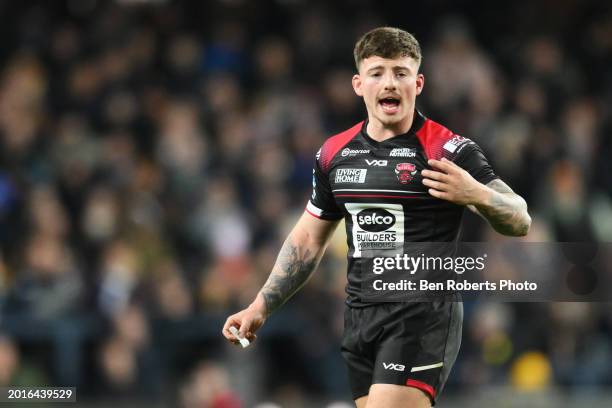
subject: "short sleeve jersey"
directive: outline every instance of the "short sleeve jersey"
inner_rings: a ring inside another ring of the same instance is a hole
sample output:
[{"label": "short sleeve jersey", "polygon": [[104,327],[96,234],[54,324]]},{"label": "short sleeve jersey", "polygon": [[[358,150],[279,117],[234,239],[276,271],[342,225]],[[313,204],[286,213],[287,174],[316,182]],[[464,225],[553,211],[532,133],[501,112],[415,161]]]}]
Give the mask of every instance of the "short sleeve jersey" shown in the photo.
[{"label": "short sleeve jersey", "polygon": [[312,215],[323,220],[334,220],[345,219],[348,245],[348,265],[347,304],[354,306],[362,305],[359,299],[361,283],[360,275],[362,258],[372,251],[383,251],[387,253],[405,253],[404,244],[410,242],[448,242],[457,240],[464,207],[431,196],[422,182],[421,170],[429,168],[427,160],[445,158],[452,161],[470,173],[477,181],[486,184],[497,178],[480,147],[470,139],[460,136],[416,111],[412,127],[407,133],[379,142],[371,138],[366,132],[367,122],[360,122],[351,128],[328,139],[317,153],[313,174],[313,192],[305,210]]}]

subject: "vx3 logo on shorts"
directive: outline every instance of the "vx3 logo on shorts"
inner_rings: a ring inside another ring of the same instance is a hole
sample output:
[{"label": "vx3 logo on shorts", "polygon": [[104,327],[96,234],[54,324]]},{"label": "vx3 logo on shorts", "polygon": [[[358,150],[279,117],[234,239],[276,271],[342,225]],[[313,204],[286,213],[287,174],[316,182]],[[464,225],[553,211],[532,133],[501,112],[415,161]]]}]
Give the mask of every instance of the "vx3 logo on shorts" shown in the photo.
[{"label": "vx3 logo on shorts", "polygon": [[389,370],[402,371],[402,373],[405,369],[405,366],[400,364],[394,363],[388,363],[382,362],[384,369]]}]

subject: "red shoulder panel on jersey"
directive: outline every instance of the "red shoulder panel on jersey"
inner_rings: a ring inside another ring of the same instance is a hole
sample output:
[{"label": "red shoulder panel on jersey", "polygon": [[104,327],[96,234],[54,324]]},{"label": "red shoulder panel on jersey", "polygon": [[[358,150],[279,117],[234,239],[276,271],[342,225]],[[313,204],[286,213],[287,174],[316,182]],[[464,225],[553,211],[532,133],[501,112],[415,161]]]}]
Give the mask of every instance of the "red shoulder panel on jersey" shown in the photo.
[{"label": "red shoulder panel on jersey", "polygon": [[445,144],[455,136],[459,137],[461,136],[456,135],[445,127],[429,119],[427,119],[419,131],[415,133],[422,146],[428,159],[440,159],[444,156],[443,147]]},{"label": "red shoulder panel on jersey", "polygon": [[321,149],[320,162],[321,168],[324,172],[328,171],[331,162],[336,153],[352,140],[360,131],[364,122],[362,121],[355,125],[349,129],[344,131],[329,138],[323,145]]}]

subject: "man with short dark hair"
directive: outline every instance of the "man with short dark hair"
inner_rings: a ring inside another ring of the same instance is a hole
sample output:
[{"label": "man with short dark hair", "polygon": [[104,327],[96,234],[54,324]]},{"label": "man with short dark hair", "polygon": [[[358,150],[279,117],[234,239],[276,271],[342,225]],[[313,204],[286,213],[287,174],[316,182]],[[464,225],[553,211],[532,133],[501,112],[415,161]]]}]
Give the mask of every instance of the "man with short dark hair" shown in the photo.
[{"label": "man with short dark hair", "polygon": [[356,42],[354,53],[357,72],[352,79],[353,90],[364,100],[368,115],[366,120],[328,139],[317,153],[313,179],[314,190],[304,213],[285,241],[268,280],[249,307],[229,317],[224,325],[223,334],[229,341],[238,342],[228,328],[236,326],[240,335],[252,341],[267,317],[302,287],[318,265],[331,235],[340,219],[345,219],[349,254],[347,302],[342,353],[347,363],[352,391],[357,407],[428,407],[434,404],[446,381],[459,350],[462,324],[462,305],[457,294],[452,293],[423,302],[370,303],[362,299],[362,267],[368,252],[377,250],[401,254],[411,242],[451,242],[457,239],[464,206],[483,216],[497,232],[507,235],[519,236],[527,234],[531,222],[525,201],[496,176],[480,148],[473,142],[424,117],[415,107],[415,99],[423,90],[425,78],[419,71],[421,60],[420,46],[411,34],[397,28],[383,27],[369,31]]}]

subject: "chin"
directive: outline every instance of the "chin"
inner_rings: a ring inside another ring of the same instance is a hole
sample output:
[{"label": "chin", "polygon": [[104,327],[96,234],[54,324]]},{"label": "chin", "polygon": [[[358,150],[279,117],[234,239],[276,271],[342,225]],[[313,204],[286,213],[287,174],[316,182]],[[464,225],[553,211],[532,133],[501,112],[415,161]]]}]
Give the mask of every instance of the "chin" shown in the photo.
[{"label": "chin", "polygon": [[381,123],[386,126],[389,126],[394,125],[400,123],[405,116],[406,115],[402,116],[398,114],[398,115],[389,116],[387,115],[381,116],[378,118]]}]

